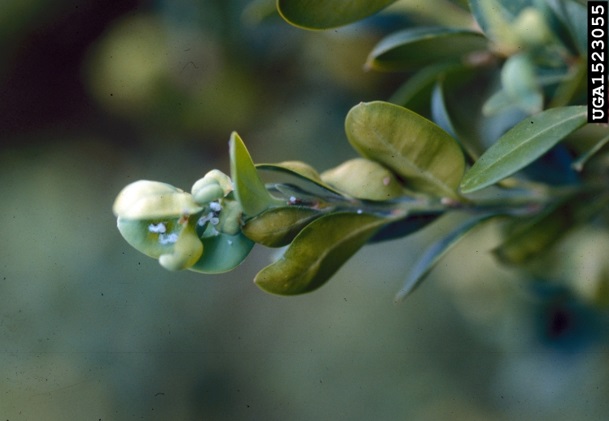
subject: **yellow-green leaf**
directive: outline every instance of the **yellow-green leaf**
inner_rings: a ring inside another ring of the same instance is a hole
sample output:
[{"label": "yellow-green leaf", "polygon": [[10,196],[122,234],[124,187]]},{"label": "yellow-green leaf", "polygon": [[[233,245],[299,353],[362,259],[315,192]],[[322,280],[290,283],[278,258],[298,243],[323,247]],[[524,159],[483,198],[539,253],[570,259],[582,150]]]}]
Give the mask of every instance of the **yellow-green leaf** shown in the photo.
[{"label": "yellow-green leaf", "polygon": [[316,289],[322,285],[354,254],[360,249],[381,226],[387,223],[387,219],[368,214],[346,213],[332,213],[321,217],[310,223],[299,233],[281,258],[274,263],[261,270],[255,278],[255,283],[262,289],[268,292],[281,295],[292,295],[305,293]]},{"label": "yellow-green leaf", "polygon": [[404,179],[407,188],[437,196],[459,199],[457,191],[465,166],[463,154],[457,142],[447,133],[435,124],[421,116],[405,108],[385,102],[378,101],[367,103],[362,103],[352,108],[347,116],[345,125],[347,136],[351,144],[361,155],[382,164]]},{"label": "yellow-green leaf", "polygon": [[320,210],[296,206],[291,207],[283,207],[270,209],[255,217],[248,220],[242,227],[242,231],[247,237],[256,242],[271,247],[281,247],[290,243],[303,227],[322,214]]},{"label": "yellow-green leaf", "polygon": [[268,192],[264,184],[258,174],[251,157],[244,143],[237,133],[233,132],[229,141],[231,165],[231,177],[234,184],[234,193],[242,208],[245,214],[251,216],[257,215],[270,207],[276,201]]}]

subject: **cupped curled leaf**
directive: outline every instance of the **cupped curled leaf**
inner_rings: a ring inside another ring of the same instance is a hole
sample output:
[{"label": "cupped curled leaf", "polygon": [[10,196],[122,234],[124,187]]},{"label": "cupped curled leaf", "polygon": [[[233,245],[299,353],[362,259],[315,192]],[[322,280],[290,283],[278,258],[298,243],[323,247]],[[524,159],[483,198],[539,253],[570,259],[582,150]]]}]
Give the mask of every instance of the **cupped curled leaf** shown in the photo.
[{"label": "cupped curled leaf", "polygon": [[565,137],[585,124],[587,120],[587,111],[585,106],[570,106],[550,109],[531,117],[526,118],[507,132],[481,156],[479,160],[467,171],[461,183],[461,189],[463,193],[473,192],[493,184],[515,173],[537,159],[553,147]]},{"label": "cupped curled leaf", "polygon": [[328,281],[341,266],[366,243],[380,227],[388,222],[386,218],[372,215],[342,212],[324,215],[307,225],[296,237],[280,259],[260,271],[255,278],[255,283],[262,289],[268,292],[281,295],[292,295],[305,293],[315,290]]},{"label": "cupped curled leaf", "polygon": [[397,0],[342,0],[338,1],[334,0],[277,0],[277,8],[281,16],[289,23],[295,26],[307,29],[327,29],[346,25],[360,20],[376,13]]},{"label": "cupped curled leaf", "polygon": [[465,163],[463,153],[455,140],[437,125],[412,111],[396,105],[380,101],[362,103],[352,108],[347,115],[345,125],[347,136],[351,144],[362,156],[382,164],[404,179],[407,188],[441,197],[447,197],[459,200],[458,187],[464,172]]}]

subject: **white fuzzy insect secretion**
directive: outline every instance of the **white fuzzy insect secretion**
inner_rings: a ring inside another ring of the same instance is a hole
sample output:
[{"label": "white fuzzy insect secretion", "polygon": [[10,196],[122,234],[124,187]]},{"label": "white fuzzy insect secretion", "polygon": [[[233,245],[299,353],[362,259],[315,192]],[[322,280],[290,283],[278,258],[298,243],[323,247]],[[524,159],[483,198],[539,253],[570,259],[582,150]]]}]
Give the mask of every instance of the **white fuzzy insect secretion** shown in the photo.
[{"label": "white fuzzy insect secretion", "polygon": [[222,205],[219,204],[221,203],[215,202],[210,202],[209,205],[210,209],[214,212],[220,212],[222,209]]},{"label": "white fuzzy insect secretion", "polygon": [[169,233],[171,234],[163,234],[159,235],[159,243],[162,245],[174,244],[177,242],[178,238],[178,234],[174,233]]},{"label": "white fuzzy insect secretion", "polygon": [[148,228],[149,232],[154,233],[162,234],[166,232],[166,227],[164,223],[159,223],[157,224],[150,224]]}]

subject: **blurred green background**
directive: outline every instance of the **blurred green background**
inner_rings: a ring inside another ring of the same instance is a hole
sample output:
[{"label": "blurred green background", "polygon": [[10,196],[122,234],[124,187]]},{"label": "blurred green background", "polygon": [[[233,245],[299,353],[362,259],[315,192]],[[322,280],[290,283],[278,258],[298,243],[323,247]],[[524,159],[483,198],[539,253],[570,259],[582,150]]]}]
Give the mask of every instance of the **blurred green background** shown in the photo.
[{"label": "blurred green background", "polygon": [[487,252],[497,238],[495,226],[482,227],[442,263],[419,290],[399,306],[392,299],[423,247],[452,225],[450,218],[408,238],[363,248],[324,288],[306,296],[280,297],[264,294],[251,282],[256,272],[269,262],[273,251],[258,247],[242,266],[225,275],[207,276],[189,272],[170,273],[126,244],[119,235],[110,207],[121,187],[140,178],[164,181],[186,189],[213,167],[228,172],[227,143],[231,131],[238,130],[257,162],[305,160],[321,171],[354,157],[343,132],[344,115],[357,102],[389,97],[404,76],[367,73],[361,69],[368,51],[380,37],[412,19],[423,21],[443,10],[439,2],[401,1],[390,13],[337,31],[303,32],[264,12],[265,1],[249,7],[247,0],[55,0],[3,0],[0,6],[0,212],[3,218],[0,263],[0,420],[407,420],[599,420],[609,414],[609,359],[605,319],[582,304],[549,287],[529,288],[515,274],[497,266]]}]

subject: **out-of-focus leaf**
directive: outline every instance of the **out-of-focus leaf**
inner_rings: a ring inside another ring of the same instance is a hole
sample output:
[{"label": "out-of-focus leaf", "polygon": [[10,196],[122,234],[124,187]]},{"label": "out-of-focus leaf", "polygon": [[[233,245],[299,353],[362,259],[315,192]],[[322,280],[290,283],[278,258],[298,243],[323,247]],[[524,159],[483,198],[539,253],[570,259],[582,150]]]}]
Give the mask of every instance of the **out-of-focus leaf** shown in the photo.
[{"label": "out-of-focus leaf", "polygon": [[193,271],[200,272],[208,274],[221,273],[231,270],[240,264],[247,256],[253,247],[255,243],[240,233],[232,235],[220,232],[217,236],[209,237],[203,239],[204,248],[202,257],[189,269]]},{"label": "out-of-focus leaf", "polygon": [[259,24],[273,17],[278,17],[276,6],[276,0],[252,0],[243,8],[242,19],[247,23],[253,25]]},{"label": "out-of-focus leaf", "polygon": [[565,106],[571,103],[577,103],[577,98],[584,95],[586,91],[585,87],[587,74],[587,66],[585,61],[581,56],[571,67],[570,74],[562,80],[557,87],[549,103],[545,108],[553,108]]},{"label": "out-of-focus leaf", "polygon": [[470,9],[476,21],[485,34],[493,37],[493,30],[505,23],[510,22],[515,19],[521,11],[527,7],[532,6],[532,0],[469,0]]},{"label": "out-of-focus leaf", "polygon": [[[480,129],[480,122],[486,120],[480,115],[480,110],[488,95],[489,86],[496,78],[497,70],[488,68],[476,68],[462,67],[454,71],[448,72],[439,79],[432,101],[432,115],[436,114],[441,119],[440,113],[444,113],[454,131],[455,137],[465,153],[468,163],[472,164],[482,153],[484,149]],[[435,112],[434,107],[438,107]]]},{"label": "out-of-focus leaf", "polygon": [[460,67],[462,65],[451,63],[441,63],[423,67],[410,77],[393,93],[388,102],[422,112],[423,107],[420,103],[427,104],[434,84],[440,75]]},{"label": "out-of-focus leaf", "polygon": [[316,218],[322,215],[321,211],[314,209],[296,206],[284,207],[270,209],[255,217],[248,220],[242,227],[242,232],[249,238],[257,243],[270,247],[281,247],[289,244],[300,231],[308,224]]},{"label": "out-of-focus leaf", "polygon": [[508,223],[506,228],[507,236],[506,240],[492,252],[503,263],[516,265],[525,263],[532,258],[543,252],[545,252],[573,227],[574,217],[574,207],[564,203],[533,217],[516,219]]},{"label": "out-of-focus leaf", "polygon": [[512,100],[503,89],[501,89],[490,96],[484,104],[482,108],[482,112],[484,116],[495,116],[510,109],[515,109],[514,104]]},{"label": "out-of-focus leaf", "polygon": [[587,7],[575,1],[569,0],[544,0],[547,4],[557,16],[564,25],[569,34],[570,38],[565,44],[571,48],[575,47],[580,55],[584,55],[587,50]]},{"label": "out-of-focus leaf", "polygon": [[486,214],[484,215],[478,215],[471,218],[464,222],[451,232],[427,248],[410,272],[408,277],[404,285],[396,295],[395,301],[401,301],[416,289],[440,260],[444,256],[461,240],[479,224],[498,215],[492,214]]},{"label": "out-of-focus leaf", "polygon": [[377,70],[391,71],[418,68],[434,63],[443,62],[458,62],[466,55],[474,52],[486,50],[488,41],[478,32],[468,30],[442,27],[418,27],[397,32],[386,37],[377,44],[367,58],[366,67]]},{"label": "out-of-focus leaf", "polygon": [[591,158],[606,145],[609,141],[609,135],[599,141],[591,148],[580,156],[577,160],[572,163],[572,168],[578,171],[582,171],[583,168],[586,162]]},{"label": "out-of-focus leaf", "polygon": [[569,134],[585,124],[587,120],[585,106],[571,106],[566,107],[550,109],[522,121],[506,133],[492,146],[479,159],[466,173],[461,184],[462,192],[467,193],[482,189],[518,171],[538,158]]},{"label": "out-of-focus leaf", "polygon": [[234,184],[234,193],[237,199],[240,203],[245,214],[251,216],[257,215],[270,207],[277,202],[269,193],[259,176],[249,153],[242,140],[236,132],[232,132],[229,143],[230,149],[231,177]]},{"label": "out-of-focus leaf", "polygon": [[432,92],[431,105],[431,111],[432,117],[435,123],[453,137],[456,138],[456,132],[448,112],[444,98],[443,87],[442,81],[437,81]]},{"label": "out-of-focus leaf", "polygon": [[339,1],[317,0],[277,0],[277,8],[282,17],[289,23],[295,26],[307,29],[327,29],[346,25],[360,20],[376,13],[397,0],[343,0]]},{"label": "out-of-focus leaf", "polygon": [[519,107],[529,113],[536,113],[541,111],[543,104],[543,93],[536,79],[533,62],[532,64],[527,54],[516,54],[507,59],[501,71],[501,80],[504,91],[511,101]]},{"label": "out-of-focus leaf", "polygon": [[352,108],[346,118],[346,132],[351,145],[363,156],[379,162],[403,178],[408,188],[441,197],[450,197],[458,200],[459,196],[456,190],[464,172],[464,158],[460,148],[456,141],[442,129],[430,121],[407,109],[388,103],[377,101],[368,103],[362,103]]},{"label": "out-of-focus leaf", "polygon": [[387,223],[387,219],[367,214],[345,213],[331,213],[317,219],[309,224],[298,234],[284,254],[279,260],[260,271],[255,278],[255,283],[262,289],[271,293],[283,295],[291,295],[300,294],[312,291],[324,284],[350,257],[358,251],[383,224]]}]

